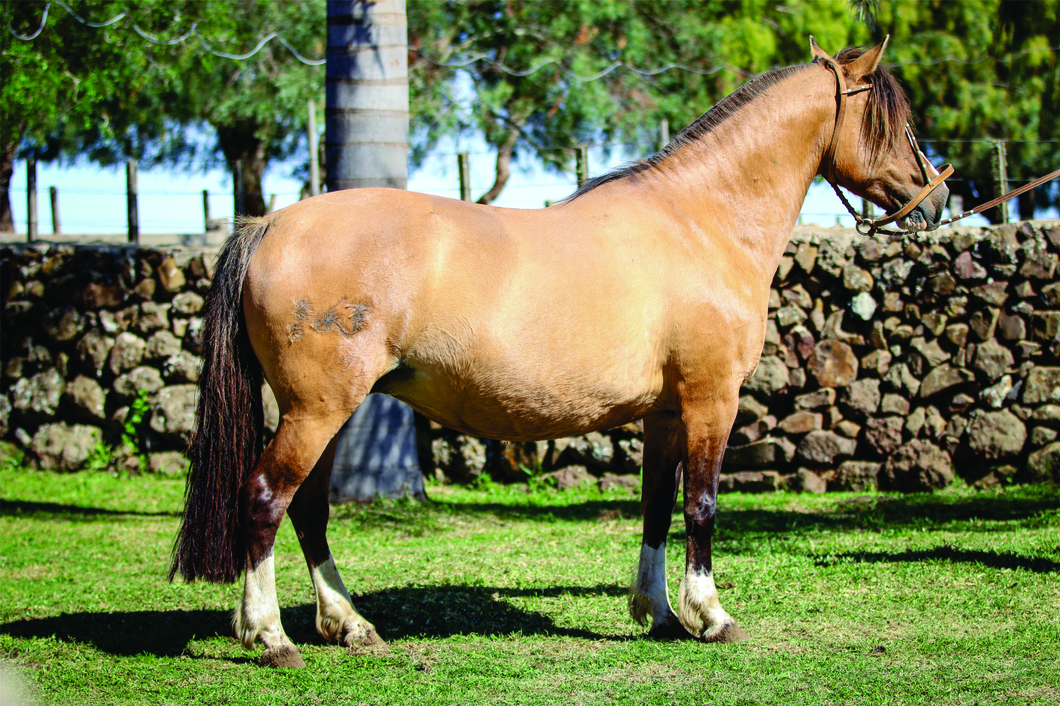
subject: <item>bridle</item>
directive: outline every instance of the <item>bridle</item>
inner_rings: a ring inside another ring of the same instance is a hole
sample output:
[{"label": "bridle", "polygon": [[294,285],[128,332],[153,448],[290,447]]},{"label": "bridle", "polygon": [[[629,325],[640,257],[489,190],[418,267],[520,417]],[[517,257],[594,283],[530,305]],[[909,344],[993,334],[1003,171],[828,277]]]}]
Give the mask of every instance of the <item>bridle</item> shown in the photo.
[{"label": "bridle", "polygon": [[923,153],[908,123],[905,128],[905,134],[920,170],[925,185],[920,192],[896,212],[877,219],[866,218],[855,210],[841,191],[836,180],[836,151],[845,115],[846,97],[855,94],[874,89],[871,84],[847,88],[842,69],[837,61],[826,56],[823,60],[835,76],[837,84],[836,98],[837,102],[836,118],[831,139],[823,158],[822,163],[825,178],[830,183],[844,205],[854,218],[856,223],[855,228],[862,235],[871,236],[877,232],[881,232],[895,236],[905,235],[913,231],[884,229],[882,227],[906,216],[910,213],[949,177],[953,174],[954,170],[951,164],[944,165],[941,170],[936,170]]}]

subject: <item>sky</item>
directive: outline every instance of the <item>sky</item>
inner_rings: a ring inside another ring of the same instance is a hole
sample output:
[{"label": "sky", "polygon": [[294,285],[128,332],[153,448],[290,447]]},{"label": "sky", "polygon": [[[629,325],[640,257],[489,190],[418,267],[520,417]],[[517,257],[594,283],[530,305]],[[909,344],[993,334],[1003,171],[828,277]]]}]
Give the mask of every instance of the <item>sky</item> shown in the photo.
[{"label": "sky", "polygon": [[[39,233],[42,240],[53,232],[49,187],[56,186],[59,196],[59,218],[63,234],[99,235],[125,233],[126,227],[125,167],[101,168],[85,162],[73,165],[38,164],[37,177]],[[203,189],[209,190],[210,218],[232,217],[234,209],[231,177],[223,167],[190,173],[167,167],[139,171],[138,183],[140,231],[145,234],[191,234],[204,232]],[[516,208],[541,208],[547,200],[560,200],[574,191],[576,181],[573,174],[561,175],[545,172],[539,164],[529,161],[519,164],[495,205]],[[409,190],[455,198],[459,197],[456,150],[435,153],[418,169],[411,172],[408,184]],[[801,223],[809,224],[853,226],[853,221],[828,184],[818,180],[811,188],[802,210]],[[296,202],[302,183],[290,176],[294,164],[280,163],[269,168],[263,181],[267,201],[275,193],[277,209]],[[495,156],[483,146],[471,150],[472,194],[475,199],[492,185]],[[11,184],[11,198],[17,233],[26,233],[26,162],[18,161]],[[629,160],[629,156],[614,156],[604,161],[601,152],[590,149],[590,176],[598,175]],[[962,221],[962,225],[987,225],[987,220],[977,216]]]}]

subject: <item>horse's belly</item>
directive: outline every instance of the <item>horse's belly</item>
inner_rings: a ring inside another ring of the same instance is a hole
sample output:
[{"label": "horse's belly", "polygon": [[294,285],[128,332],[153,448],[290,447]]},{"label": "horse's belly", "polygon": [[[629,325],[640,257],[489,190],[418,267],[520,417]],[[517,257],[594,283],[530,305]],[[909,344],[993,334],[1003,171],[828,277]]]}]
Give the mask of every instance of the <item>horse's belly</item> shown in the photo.
[{"label": "horse's belly", "polygon": [[444,426],[483,437],[515,441],[557,438],[613,427],[644,416],[657,405],[662,386],[661,371],[650,371],[644,362],[639,361],[622,371],[606,365],[592,370],[571,370],[568,366],[556,365],[544,370],[535,367],[528,369],[504,360],[493,360],[481,369],[473,366],[461,371],[413,363],[407,374],[399,375],[381,390],[407,402],[430,419]]}]

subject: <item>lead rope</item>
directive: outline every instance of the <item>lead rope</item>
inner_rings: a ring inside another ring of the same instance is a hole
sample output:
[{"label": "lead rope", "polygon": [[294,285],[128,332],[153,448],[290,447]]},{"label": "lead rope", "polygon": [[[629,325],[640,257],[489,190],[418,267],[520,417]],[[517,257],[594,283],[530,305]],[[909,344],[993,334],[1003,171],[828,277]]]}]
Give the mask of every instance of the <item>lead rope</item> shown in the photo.
[{"label": "lead rope", "polygon": [[1060,178],[1060,170],[1056,170],[1000,197],[994,199],[946,220],[940,221],[939,226],[946,225],[976,214],[980,213],[1050,181]]},{"label": "lead rope", "polygon": [[[879,227],[884,221],[889,222],[900,217],[897,213],[885,219],[872,220],[864,217],[857,213],[836,184],[830,181],[830,183],[843,204],[855,219],[856,223],[855,229],[862,235],[871,236],[877,232],[883,233],[890,236],[892,241],[907,235],[916,233],[917,231],[895,230]],[[1056,170],[1002,196],[991,200],[953,217],[940,221],[938,226],[947,225],[980,213],[1055,179],[1060,178],[1060,170]],[[939,175],[943,178],[948,177],[953,171],[952,167],[948,165]],[[934,187],[929,184],[924,190],[931,191]]]}]

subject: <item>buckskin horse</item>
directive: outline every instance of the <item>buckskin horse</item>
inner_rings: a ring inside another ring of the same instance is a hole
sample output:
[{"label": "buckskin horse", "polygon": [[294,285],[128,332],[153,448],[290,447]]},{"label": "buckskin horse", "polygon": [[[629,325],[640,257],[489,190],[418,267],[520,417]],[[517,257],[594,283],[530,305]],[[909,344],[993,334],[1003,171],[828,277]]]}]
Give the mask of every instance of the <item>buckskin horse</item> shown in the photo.
[{"label": "buckskin horse", "polygon": [[[304,662],[282,628],[274,581],[273,539],[285,512],[294,524],[316,590],[316,629],[325,640],[352,646],[382,642],[374,628],[354,607],[326,541],[329,482],[339,430],[370,392],[391,394],[445,427],[482,437],[517,441],[559,438],[644,420],[643,533],[638,572],[629,592],[630,615],[643,625],[651,615],[650,637],[726,642],[746,636],[721,605],[712,573],[711,549],[720,468],[743,382],[754,372],[763,346],[771,282],[811,182],[819,174],[893,213],[889,219],[910,230],[933,229],[939,221],[949,193],[908,129],[908,102],[894,78],[879,63],[886,44],[828,55],[811,40],[812,62],[768,72],[729,95],[649,159],[591,180],[564,202],[539,210],[503,209],[397,190],[359,189],[323,194],[259,219],[247,219],[223,247],[204,315],[203,365],[185,509],[169,576],[230,583],[245,571],[245,589],[232,623],[244,646],[264,643],[263,665],[302,666]],[[665,543],[681,477],[687,545],[677,612],[670,604],[665,577]],[[262,376],[275,393],[282,417],[276,435],[262,452]]]}]

